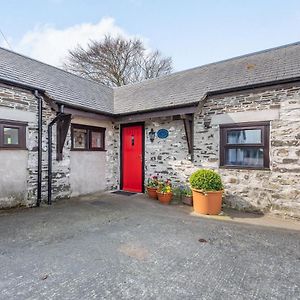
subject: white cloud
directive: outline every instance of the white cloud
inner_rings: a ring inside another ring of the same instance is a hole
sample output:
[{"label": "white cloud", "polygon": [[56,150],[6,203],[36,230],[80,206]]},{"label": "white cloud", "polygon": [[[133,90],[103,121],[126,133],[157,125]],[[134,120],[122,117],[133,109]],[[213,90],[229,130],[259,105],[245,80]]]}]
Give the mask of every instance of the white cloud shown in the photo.
[{"label": "white cloud", "polygon": [[[96,24],[86,23],[76,25],[63,29],[58,29],[50,25],[38,26],[32,30],[25,33],[19,43],[13,45],[14,50],[49,64],[57,66],[61,66],[70,48],[71,50],[79,44],[84,47],[87,45],[90,40],[100,40],[107,34],[114,36],[132,37],[123,30],[122,28],[115,24],[115,20],[109,17],[105,17]],[[147,43],[145,39],[142,40]]]}]

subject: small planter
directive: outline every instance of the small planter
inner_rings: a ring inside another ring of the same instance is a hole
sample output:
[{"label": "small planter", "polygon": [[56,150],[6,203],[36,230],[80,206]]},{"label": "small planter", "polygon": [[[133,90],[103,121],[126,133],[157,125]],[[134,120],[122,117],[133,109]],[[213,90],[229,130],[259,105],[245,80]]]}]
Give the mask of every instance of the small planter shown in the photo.
[{"label": "small planter", "polygon": [[149,197],[155,199],[157,199],[158,198],[157,193],[157,188],[151,187],[147,187],[147,192]]},{"label": "small planter", "polygon": [[161,204],[165,204],[166,205],[170,204],[171,200],[172,200],[173,194],[171,193],[165,193],[157,192],[158,200],[159,200]]},{"label": "small planter", "polygon": [[183,196],[182,199],[182,203],[186,205],[193,206],[193,197],[191,196]]},{"label": "small planter", "polygon": [[195,212],[197,213],[209,215],[219,215],[221,211],[222,205],[222,197],[223,191],[208,191],[205,193],[202,191],[196,189],[192,189],[193,195],[193,207]]}]

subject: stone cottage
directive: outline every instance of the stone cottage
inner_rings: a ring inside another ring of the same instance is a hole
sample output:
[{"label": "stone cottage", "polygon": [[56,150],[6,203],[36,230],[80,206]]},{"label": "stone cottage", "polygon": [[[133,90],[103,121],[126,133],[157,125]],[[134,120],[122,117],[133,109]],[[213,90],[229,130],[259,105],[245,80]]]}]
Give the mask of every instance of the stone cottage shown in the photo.
[{"label": "stone cottage", "polygon": [[225,202],[229,206],[244,210],[271,211],[300,217],[300,43],[287,45],[210,64],[135,84],[113,89],[5,49],[0,47],[0,208],[11,207],[19,205],[32,206],[38,205],[43,201],[50,201],[104,190],[119,189],[143,193],[145,180],[152,175],[157,173],[176,182],[185,182],[196,168],[212,168],[221,173],[226,189]]}]

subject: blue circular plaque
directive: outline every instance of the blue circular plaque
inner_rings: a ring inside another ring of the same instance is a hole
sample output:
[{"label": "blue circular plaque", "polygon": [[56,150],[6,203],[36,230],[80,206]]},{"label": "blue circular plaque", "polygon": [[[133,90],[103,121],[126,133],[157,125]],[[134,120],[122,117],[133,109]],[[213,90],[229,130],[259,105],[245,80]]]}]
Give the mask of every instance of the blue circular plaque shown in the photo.
[{"label": "blue circular plaque", "polygon": [[157,136],[162,139],[164,139],[168,137],[169,133],[167,129],[161,129],[157,131]]}]

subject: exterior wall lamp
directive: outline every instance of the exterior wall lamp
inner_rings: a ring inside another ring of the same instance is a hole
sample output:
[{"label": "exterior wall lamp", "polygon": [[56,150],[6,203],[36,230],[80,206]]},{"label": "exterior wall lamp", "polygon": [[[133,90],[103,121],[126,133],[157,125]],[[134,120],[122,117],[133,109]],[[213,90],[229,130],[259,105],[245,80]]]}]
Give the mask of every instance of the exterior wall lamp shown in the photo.
[{"label": "exterior wall lamp", "polygon": [[152,127],[149,133],[149,137],[151,142],[153,143],[155,138],[155,133],[156,133],[153,129]]}]

